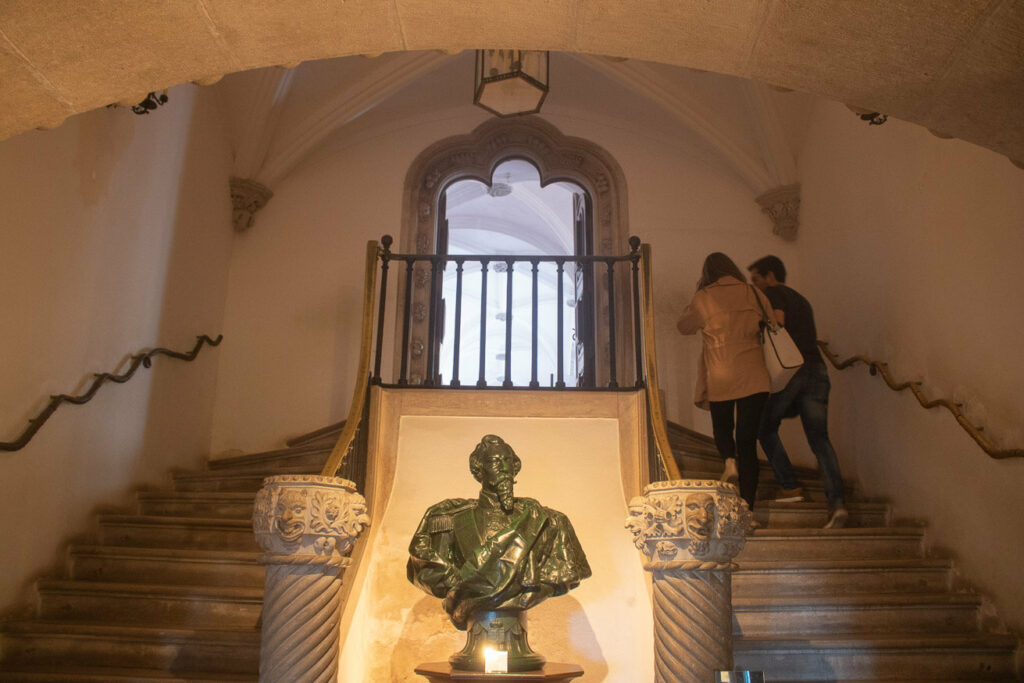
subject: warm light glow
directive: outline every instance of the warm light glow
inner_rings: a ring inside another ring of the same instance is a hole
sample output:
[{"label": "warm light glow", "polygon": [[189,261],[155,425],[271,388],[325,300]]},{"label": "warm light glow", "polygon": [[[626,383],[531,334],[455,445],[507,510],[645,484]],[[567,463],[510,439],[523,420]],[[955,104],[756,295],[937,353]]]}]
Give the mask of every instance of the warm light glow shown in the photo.
[{"label": "warm light glow", "polygon": [[485,647],[483,650],[485,662],[484,673],[508,673],[508,651],[497,650],[491,647]]}]

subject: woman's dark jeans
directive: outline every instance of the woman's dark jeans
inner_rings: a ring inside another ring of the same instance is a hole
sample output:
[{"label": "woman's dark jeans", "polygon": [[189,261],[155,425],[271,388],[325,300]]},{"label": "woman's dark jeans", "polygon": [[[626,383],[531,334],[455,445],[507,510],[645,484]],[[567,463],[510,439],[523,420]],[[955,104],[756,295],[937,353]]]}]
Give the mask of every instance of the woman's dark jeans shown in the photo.
[{"label": "woman's dark jeans", "polygon": [[769,397],[767,391],[732,400],[710,402],[714,439],[718,450],[723,459],[736,458],[739,477],[739,488],[741,497],[746,501],[749,507],[753,509],[758,484],[759,472],[756,447],[759,429],[762,419],[762,414]]}]

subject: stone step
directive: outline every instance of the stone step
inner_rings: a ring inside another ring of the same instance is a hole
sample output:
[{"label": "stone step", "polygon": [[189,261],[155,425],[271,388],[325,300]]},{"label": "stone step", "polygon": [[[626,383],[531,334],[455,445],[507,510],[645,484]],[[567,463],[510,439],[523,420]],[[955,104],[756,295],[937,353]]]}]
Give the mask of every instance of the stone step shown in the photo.
[{"label": "stone step", "polygon": [[970,593],[913,593],[880,595],[733,597],[735,635],[758,637],[807,637],[861,633],[886,633],[967,634],[978,631],[980,598]]},{"label": "stone step", "polygon": [[292,447],[312,444],[316,443],[323,444],[328,444],[332,447],[336,443],[347,420],[342,420],[335,423],[295,437],[292,437],[286,440],[287,446]]},{"label": "stone step", "polygon": [[804,681],[818,682],[899,680],[904,681],[972,680],[999,681],[1006,683],[1017,680],[1014,671],[1014,651],[1018,642],[1012,636],[977,634],[968,636],[945,635],[850,637],[778,638],[739,638],[734,641],[734,661],[737,668],[764,671],[766,679],[774,683]]},{"label": "stone step", "polygon": [[258,551],[250,520],[242,519],[105,514],[99,516],[101,544],[124,546],[175,548],[187,548],[205,550]]},{"label": "stone step", "polygon": [[[754,510],[754,518],[765,528],[822,528],[829,519],[830,511],[825,502],[779,503],[768,501],[758,502]],[[850,515],[847,527],[886,527],[890,521],[890,505],[879,502],[854,502],[847,505]]]},{"label": "stone step", "polygon": [[190,672],[181,675],[156,669],[133,669],[117,667],[76,667],[74,663],[56,662],[50,665],[10,667],[0,664],[0,679],[6,683],[34,682],[57,683],[257,683],[258,677],[254,675],[200,672]]},{"label": "stone step", "polygon": [[176,491],[143,491],[137,493],[137,507],[140,515],[219,517],[238,519],[251,518],[255,492],[198,492]]},{"label": "stone step", "polygon": [[260,552],[158,548],[125,546],[72,545],[68,551],[69,577],[74,580],[131,583],[180,584],[208,586],[232,586],[260,588],[264,585],[264,569],[259,560]]},{"label": "stone step", "polygon": [[240,674],[252,676],[258,675],[260,634],[256,629],[245,631],[223,631],[200,629],[173,629],[41,621],[4,623],[2,635],[4,661],[7,666],[43,666],[58,662],[74,662],[77,667],[100,667],[116,662],[120,667],[139,668],[158,668],[167,672],[180,674],[193,671],[202,671],[208,674]]},{"label": "stone step", "polygon": [[269,473],[284,468],[300,468],[309,473],[319,473],[333,448],[333,444],[313,443],[299,446],[208,460],[206,468],[210,471],[230,470],[238,472],[257,471]]},{"label": "stone step", "polygon": [[952,583],[952,562],[947,559],[927,559],[897,560],[882,559],[878,560],[766,561],[743,561],[732,575],[733,597],[748,597],[770,595],[834,595],[899,592],[904,593],[937,592],[948,590]]},{"label": "stone step", "polygon": [[917,527],[888,527],[884,528],[804,529],[780,529],[764,528],[755,530],[746,540],[745,547],[734,560],[741,566],[746,562],[785,558],[789,560],[854,560],[901,559],[923,558],[924,554],[924,529]]},{"label": "stone step", "polygon": [[[192,492],[249,492],[254,494],[262,487],[263,481],[269,474],[265,471],[254,472],[225,470],[209,472],[183,471],[176,471],[173,475],[173,487],[175,491]],[[308,474],[309,470],[301,468],[282,468],[274,474]]]},{"label": "stone step", "polygon": [[262,607],[263,590],[255,588],[165,585],[63,580],[40,580],[37,584],[39,599],[39,616],[45,620],[57,619],[84,622],[178,628],[187,628],[199,625],[215,629],[256,629]]}]

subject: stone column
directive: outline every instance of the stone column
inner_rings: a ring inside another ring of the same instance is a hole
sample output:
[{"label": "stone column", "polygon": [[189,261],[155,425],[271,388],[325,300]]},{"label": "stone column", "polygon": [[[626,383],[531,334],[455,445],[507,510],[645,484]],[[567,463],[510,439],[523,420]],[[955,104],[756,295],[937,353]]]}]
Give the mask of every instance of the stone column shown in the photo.
[{"label": "stone column", "polygon": [[733,669],[732,638],[731,575],[736,566],[731,561],[742,548],[752,521],[752,514],[740,498],[736,485],[712,480],[677,480],[653,483],[645,488],[644,495],[631,500],[626,525],[634,535],[634,541],[644,558],[644,568],[652,573],[655,653],[655,682],[660,683],[704,683],[713,680],[713,671]]},{"label": "stone column", "polygon": [[356,492],[353,482],[341,478],[312,475],[280,475],[266,478],[254,504],[253,525],[257,541],[265,553],[262,558],[266,567],[265,594],[263,611],[259,679],[261,683],[329,682],[336,681],[339,651],[341,572],[351,562],[347,555],[359,534],[370,523],[364,498]]}]

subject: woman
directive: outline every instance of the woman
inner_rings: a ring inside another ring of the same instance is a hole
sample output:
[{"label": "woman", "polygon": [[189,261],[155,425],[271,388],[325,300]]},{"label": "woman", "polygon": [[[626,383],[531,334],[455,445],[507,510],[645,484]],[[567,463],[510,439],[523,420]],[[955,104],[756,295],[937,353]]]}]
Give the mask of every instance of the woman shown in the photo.
[{"label": "woman", "polygon": [[695,402],[701,408],[710,409],[716,446],[725,463],[722,481],[738,481],[741,496],[753,510],[759,474],[756,450],[757,435],[762,413],[769,396],[770,380],[764,362],[759,336],[762,310],[771,311],[771,305],[763,293],[746,283],[745,276],[728,256],[716,251],[705,259],[696,293],[676,325],[681,334],[702,333],[703,349],[698,374]]}]

